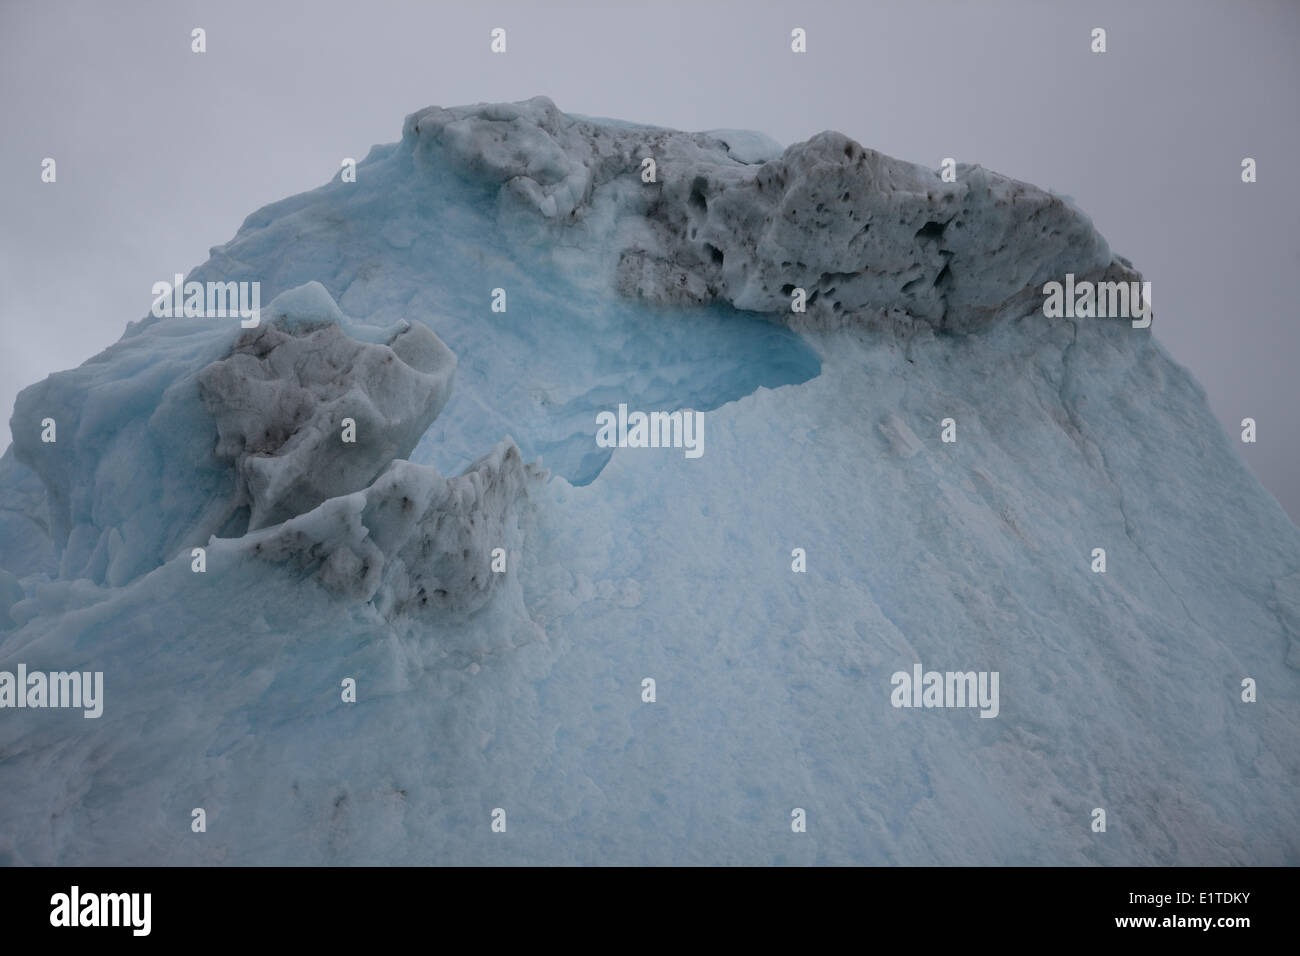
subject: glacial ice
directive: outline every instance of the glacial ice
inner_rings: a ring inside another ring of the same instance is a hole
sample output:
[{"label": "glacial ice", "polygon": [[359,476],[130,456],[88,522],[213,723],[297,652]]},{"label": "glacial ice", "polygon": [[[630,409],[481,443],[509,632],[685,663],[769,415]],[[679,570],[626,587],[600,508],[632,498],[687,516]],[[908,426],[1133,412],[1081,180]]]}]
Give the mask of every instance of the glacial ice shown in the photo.
[{"label": "glacial ice", "polygon": [[[323,287],[313,283],[280,295],[270,304],[271,322],[241,334],[229,355],[200,370],[197,381],[200,396],[217,425],[216,457],[234,462],[238,481],[237,507],[249,509],[248,529],[262,528],[306,512],[321,502],[365,487],[391,460],[408,455],[450,396],[456,358],[425,325],[402,323],[383,345],[359,343],[342,330],[343,317]],[[356,438],[348,444],[340,443],[340,431],[350,419]]]},{"label": "glacial ice", "polygon": [[[76,369],[55,374],[20,394],[12,420],[32,425],[15,429],[14,454],[45,483],[51,539],[61,554],[60,575],[120,585],[157,566],[180,549],[205,544],[210,534],[235,535],[295,516],[329,498],[363,488],[394,459],[407,455],[446,402],[454,378],[455,358],[426,326],[401,323],[381,335],[382,341],[358,342],[344,331],[347,321],[323,287],[314,282],[276,297],[259,327],[245,330],[207,318],[155,322]],[[350,445],[338,442],[343,419],[354,419],[360,439]],[[55,442],[43,442],[38,423],[48,417],[56,422]]]},{"label": "glacial ice", "polygon": [[231,541],[219,541],[214,560],[245,560],[250,556],[269,562],[290,564],[296,573],[312,572],[326,590],[358,602],[370,602],[386,616],[439,617],[445,612],[469,613],[485,605],[499,579],[490,569],[492,550],[500,547],[504,558],[521,546],[515,505],[527,496],[528,487],[545,476],[541,469],[524,463],[515,444],[507,439],[455,479],[445,479],[432,467],[396,460],[369,486],[354,493],[328,499],[307,512]]},{"label": "glacial ice", "polygon": [[[12,863],[895,863],[1216,864],[1300,862],[1300,534],[1242,463],[1195,383],[1147,331],[1116,320],[1045,319],[1035,285],[1062,274],[1137,276],[1069,201],[970,165],[952,182],[828,132],[780,151],[760,136],[682,132],[568,116],[541,100],[413,113],[398,144],[374,148],[356,177],[260,209],[190,279],[263,282],[264,331],[218,320],[144,319],[101,356],[22,392],[12,422],[16,445],[0,462],[0,666],[105,671],[104,716],[0,710],[0,861]],[[1000,671],[1000,716],[891,708],[889,675],[920,661],[926,668]],[[704,409],[706,454],[595,448],[595,412],[617,406]],[[359,434],[376,433],[346,465],[332,439],[344,410],[360,406]],[[792,286],[811,293],[807,315],[789,316]],[[41,446],[38,423],[58,419],[58,443]],[[192,544],[208,545],[206,572],[191,571]],[[1242,678],[1259,681],[1259,703],[1240,702]],[[658,184],[641,182],[643,156],[656,156]],[[208,833],[191,833],[190,810],[207,809]],[[791,808],[807,809],[808,832],[790,832]],[[1108,573],[1090,572],[1092,548],[1107,549]],[[1092,808],[1107,809],[1107,833],[1090,831]],[[807,550],[808,573],[791,573],[794,547]],[[488,308],[495,287],[508,291],[508,312]],[[942,419],[956,421],[957,443],[940,442]],[[507,810],[507,833],[488,827],[495,807]],[[356,680],[358,703],[340,700],[343,679]],[[657,701],[642,703],[643,678],[656,680]]]},{"label": "glacial ice", "polygon": [[[749,160],[766,152],[760,144],[736,157],[723,131],[714,136],[653,129],[616,130],[564,116],[549,100],[539,97],[526,103],[424,110],[408,118],[404,132],[418,169],[453,170],[470,180],[493,186],[503,212],[522,206],[557,224],[584,222],[583,239],[619,250],[616,276],[620,292],[670,303],[723,299],[746,311],[789,313],[791,288],[804,288],[811,303],[807,321],[833,325],[865,312],[928,322],[943,330],[964,331],[988,319],[1017,295],[1067,271],[1089,276],[1111,266],[1115,257],[1089,220],[1065,199],[978,167],[958,166],[958,181],[945,184],[937,173],[866,149],[839,133],[824,132],[759,165]],[[633,173],[645,156],[656,159],[657,181],[647,188]]]}]

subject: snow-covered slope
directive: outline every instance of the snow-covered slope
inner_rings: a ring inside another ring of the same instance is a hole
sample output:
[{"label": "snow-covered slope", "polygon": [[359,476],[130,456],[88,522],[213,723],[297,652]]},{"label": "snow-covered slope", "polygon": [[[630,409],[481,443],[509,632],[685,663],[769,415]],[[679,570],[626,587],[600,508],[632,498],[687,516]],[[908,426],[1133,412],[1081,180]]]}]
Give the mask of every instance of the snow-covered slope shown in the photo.
[{"label": "snow-covered slope", "polygon": [[[693,134],[570,116],[539,100],[421,112],[408,117],[400,143],[374,149],[356,176],[259,210],[190,279],[262,282],[263,325],[250,331],[224,319],[144,319],[101,356],[22,392],[12,420],[16,443],[0,463],[0,669],[103,671],[104,711],[0,709],[0,858],[13,863],[1300,863],[1300,534],[1240,461],[1195,384],[1149,333],[1122,320],[1044,318],[1041,284],[1065,276],[1139,278],[1066,200],[973,166],[951,182],[827,132],[783,151],[754,133]],[[704,410],[704,453],[597,446],[595,414],[618,407]],[[925,670],[999,672],[999,712],[892,707],[891,674]],[[365,442],[336,442],[343,417],[354,419]],[[792,289],[807,290],[808,312],[790,313]],[[45,417],[58,420],[58,442],[39,441]],[[1258,681],[1258,702],[1242,701],[1242,679]],[[206,571],[192,571],[191,548],[206,547]],[[193,808],[206,809],[207,832],[191,831]],[[1106,549],[1106,573],[1093,573],[1093,548]],[[807,832],[791,830],[793,808],[806,811]]]}]

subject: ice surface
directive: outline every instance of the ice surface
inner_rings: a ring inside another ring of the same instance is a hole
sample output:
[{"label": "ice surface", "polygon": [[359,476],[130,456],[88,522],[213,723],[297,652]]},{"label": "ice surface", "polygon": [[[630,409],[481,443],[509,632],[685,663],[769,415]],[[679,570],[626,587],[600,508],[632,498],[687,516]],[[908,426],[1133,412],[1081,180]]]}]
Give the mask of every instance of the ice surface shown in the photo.
[{"label": "ice surface", "polygon": [[372,602],[385,616],[440,617],[447,611],[466,613],[482,608],[503,576],[491,569],[492,550],[500,549],[505,564],[512,549],[517,556],[521,543],[515,506],[545,474],[537,467],[524,464],[515,444],[508,439],[457,478],[446,480],[434,468],[396,460],[372,485],[355,493],[329,499],[313,509],[267,529],[240,537],[231,543],[218,541],[212,559],[237,562],[252,556],[275,564],[286,564],[297,574],[311,573],[331,592],[358,602]]},{"label": "ice surface", "polygon": [[731,157],[748,164],[761,164],[780,157],[784,149],[779,143],[764,134],[753,131],[721,129],[707,131],[705,135],[723,141]]},{"label": "ice surface", "polygon": [[[245,330],[219,319],[157,321],[76,369],[58,373],[23,391],[16,402],[14,455],[45,483],[52,542],[61,554],[60,575],[122,585],[181,550],[203,545],[211,534],[238,534],[302,513],[328,498],[363,488],[396,458],[408,455],[448,399],[455,370],[454,356],[426,326],[400,323],[383,333],[384,344],[359,342],[343,331],[349,323],[320,284],[312,283],[276,297],[259,327]],[[357,442],[345,444],[339,440],[345,417],[356,422]],[[56,441],[43,442],[41,421],[54,419]],[[15,542],[26,549],[31,534]]]},{"label": "ice surface", "polygon": [[[416,168],[432,178],[451,168],[465,180],[491,187],[501,213],[524,209],[567,231],[538,233],[561,247],[577,233],[593,251],[602,245],[616,255],[619,291],[661,302],[725,300],[741,309],[789,314],[791,289],[804,288],[810,302],[809,321],[835,325],[866,312],[924,321],[947,330],[964,331],[994,317],[1015,295],[1068,272],[1089,276],[1111,266],[1115,258],[1088,218],[1063,198],[975,166],[958,166],[956,183],[944,183],[938,173],[864,148],[841,134],[826,131],[768,161],[754,163],[774,146],[728,133],[690,134],[651,128],[612,128],[566,116],[541,96],[525,103],[421,111],[408,118],[404,132]],[[656,160],[656,182],[645,184],[638,175],[645,156]]]},{"label": "ice surface", "polygon": [[58,570],[49,529],[44,487],[38,477],[28,468],[16,460],[12,446],[0,458],[0,487],[4,490],[0,502],[0,567],[16,574],[42,573],[53,574]]},{"label": "ice surface", "polygon": [[[249,508],[248,529],[262,528],[304,513],[325,500],[363,488],[394,459],[407,456],[449,398],[455,371],[455,356],[423,325],[402,323],[383,345],[361,343],[349,337],[339,324],[346,321],[318,282],[279,295],[272,304],[270,322],[241,334],[229,356],[206,367],[198,375],[198,391],[218,427],[217,458],[234,462],[238,480],[237,506]],[[345,444],[339,439],[344,428],[352,428],[355,439]]]},{"label": "ice surface", "polygon": [[[230,357],[241,332],[206,320],[145,320],[102,356],[22,393],[13,428],[32,442],[47,408],[59,413],[58,448],[17,447],[46,485],[54,550],[38,540],[32,470],[2,458],[3,528],[0,593],[12,626],[0,634],[0,668],[104,670],[105,713],[0,710],[0,859],[15,863],[1300,863],[1300,535],[1239,459],[1195,384],[1149,334],[1122,321],[1045,319],[1035,285],[1055,273],[1135,275],[1069,202],[971,166],[954,183],[825,133],[760,165],[748,139],[566,117],[545,100],[414,113],[399,144],[373,149],[353,185],[337,182],[260,210],[190,278],[254,281],[334,324],[293,323],[260,339],[290,350],[322,334],[322,355],[395,356],[408,366],[392,389],[370,358],[345,375]],[[174,545],[238,498],[236,456],[267,418],[322,436],[354,384],[373,404],[371,423],[414,423],[446,403],[404,462],[412,430],[373,450],[374,474],[350,470],[346,494],[307,482],[315,469],[292,464],[261,529],[218,528],[202,575]],[[622,402],[644,409],[705,408],[705,455],[594,447],[594,412]],[[891,708],[889,675],[919,662],[929,669],[1000,671],[1001,714]],[[790,320],[788,284],[820,293],[793,330],[735,307]],[[420,330],[426,326],[457,355],[456,384],[444,395],[448,360]],[[199,381],[243,369],[202,401]],[[657,186],[638,175],[645,154],[659,157]],[[808,833],[790,832],[791,808],[808,810]],[[207,809],[208,833],[190,832],[191,808]],[[1241,702],[1242,678],[1259,681],[1259,703]],[[1108,573],[1090,571],[1092,548],[1107,549]],[[1107,809],[1107,833],[1090,831],[1092,808]],[[806,549],[808,573],[791,572],[791,549]],[[506,834],[489,829],[494,807],[508,811]],[[496,287],[508,290],[508,312],[489,310]],[[508,552],[507,571],[488,569],[494,547]],[[956,420],[957,443],[940,441],[942,419]],[[343,679],[356,679],[358,703],[340,700]],[[657,702],[641,702],[643,678],[656,680]]]}]

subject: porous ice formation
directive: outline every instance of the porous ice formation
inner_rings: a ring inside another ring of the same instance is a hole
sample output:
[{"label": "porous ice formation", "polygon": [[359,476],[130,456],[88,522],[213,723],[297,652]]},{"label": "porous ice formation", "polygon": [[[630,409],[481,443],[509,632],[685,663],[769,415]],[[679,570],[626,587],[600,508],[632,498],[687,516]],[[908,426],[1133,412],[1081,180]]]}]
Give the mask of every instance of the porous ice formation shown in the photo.
[{"label": "porous ice formation", "polygon": [[[210,535],[240,534],[307,511],[326,499],[363,488],[395,459],[407,455],[447,401],[454,377],[455,357],[426,326],[401,322],[372,342],[358,341],[343,331],[347,321],[319,283],[279,295],[258,328],[220,327],[215,320],[176,320],[148,325],[76,369],[58,373],[19,394],[13,420],[55,422],[54,441],[44,441],[42,428],[15,428],[14,454],[43,481],[52,539],[61,556],[60,576],[120,585],[157,566],[182,548],[205,544]],[[355,442],[339,441],[345,418],[355,422]]]},{"label": "porous ice formation", "polygon": [[[322,286],[315,284],[279,296],[271,306],[271,322],[241,333],[230,355],[203,368],[198,375],[199,394],[217,426],[217,459],[233,462],[237,478],[236,508],[249,508],[248,529],[258,529],[308,511],[325,500],[363,488],[394,459],[407,456],[446,403],[452,388],[456,358],[425,325],[402,323],[385,344],[366,344],[349,337],[339,324],[343,318]],[[347,420],[355,438],[346,444],[339,439]]]},{"label": "porous ice formation", "polygon": [[329,592],[362,602],[372,601],[387,616],[439,617],[443,612],[469,613],[483,606],[502,577],[491,570],[492,552],[499,547],[501,564],[522,544],[516,520],[516,506],[531,484],[544,477],[541,469],[524,463],[514,442],[507,440],[456,478],[444,479],[435,468],[396,460],[372,484],[360,491],[329,499],[313,509],[262,531],[251,533],[214,552],[217,559],[249,556],[290,566],[296,573],[311,572]]},{"label": "porous ice formation", "polygon": [[[866,149],[840,133],[824,132],[760,164],[764,151],[736,152],[722,136],[651,129],[615,129],[565,116],[545,97],[523,103],[420,111],[408,119],[405,130],[416,164],[440,171],[449,167],[470,178],[500,186],[499,199],[504,208],[520,204],[557,223],[607,217],[609,201],[638,228],[616,238],[618,291],[668,303],[724,299],[740,309],[789,314],[792,288],[804,288],[810,304],[807,322],[841,324],[853,313],[863,322],[880,314],[924,321],[942,330],[965,331],[990,319],[1008,300],[1070,270],[1083,277],[1110,267],[1115,257],[1087,218],[1061,197],[976,166],[958,166],[956,182],[943,182],[937,172]],[[644,157],[656,161],[655,182],[643,184],[638,176]]]}]

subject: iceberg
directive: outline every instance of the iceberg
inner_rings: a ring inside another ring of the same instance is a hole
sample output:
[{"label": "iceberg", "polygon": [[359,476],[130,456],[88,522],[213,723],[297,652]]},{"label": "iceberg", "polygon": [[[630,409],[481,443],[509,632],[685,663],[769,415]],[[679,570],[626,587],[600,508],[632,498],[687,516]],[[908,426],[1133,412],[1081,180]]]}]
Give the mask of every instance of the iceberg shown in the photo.
[{"label": "iceberg", "polygon": [[[407,117],[398,143],[374,148],[355,174],[256,211],[187,280],[260,283],[261,321],[145,316],[100,356],[24,389],[14,406],[13,445],[0,460],[0,672],[103,673],[94,721],[74,709],[0,709],[0,861],[9,864],[1059,864],[1296,864],[1300,859],[1300,533],[1243,463],[1196,383],[1147,329],[1123,319],[1044,314],[1046,283],[1144,281],[1070,200],[976,166],[958,166],[955,182],[829,131],[784,148],[756,132],[692,133],[566,114],[542,96],[525,102],[421,110]],[[597,440],[598,421],[619,408],[699,415],[702,453]]]}]

